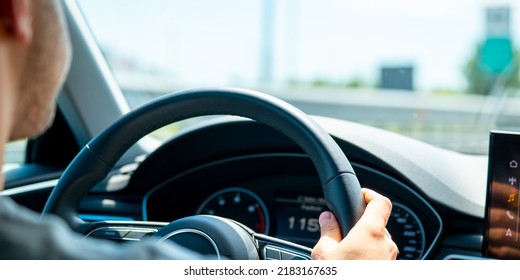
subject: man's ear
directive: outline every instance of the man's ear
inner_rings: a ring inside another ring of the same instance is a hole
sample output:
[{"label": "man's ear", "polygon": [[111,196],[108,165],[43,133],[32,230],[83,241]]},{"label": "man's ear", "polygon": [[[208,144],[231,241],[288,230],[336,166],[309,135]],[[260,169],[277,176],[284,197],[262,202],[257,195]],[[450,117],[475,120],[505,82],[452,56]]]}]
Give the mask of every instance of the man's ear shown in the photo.
[{"label": "man's ear", "polygon": [[29,0],[0,0],[0,38],[15,40],[24,43],[30,42],[32,38],[32,17]]}]

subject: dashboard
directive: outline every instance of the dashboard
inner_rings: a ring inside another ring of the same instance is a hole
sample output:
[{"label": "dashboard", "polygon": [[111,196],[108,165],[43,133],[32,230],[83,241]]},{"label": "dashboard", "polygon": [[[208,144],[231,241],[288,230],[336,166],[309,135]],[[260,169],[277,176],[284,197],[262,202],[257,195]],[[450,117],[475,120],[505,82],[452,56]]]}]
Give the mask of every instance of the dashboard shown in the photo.
[{"label": "dashboard", "polygon": [[[257,232],[273,236],[312,248],[319,238],[318,216],[326,207],[319,181],[313,174],[313,165],[307,157],[299,154],[261,154],[232,158],[214,163],[186,172],[167,181],[148,192],[143,203],[144,219],[152,221],[172,221],[182,217],[177,209],[181,208],[192,215],[198,214],[217,215],[233,219],[248,226]],[[428,251],[442,230],[442,224],[440,218],[430,205],[408,187],[400,182],[380,172],[359,164],[354,164],[357,175],[364,187],[376,190],[393,200],[393,209],[388,224],[388,229],[400,251],[399,259],[420,259],[427,255]],[[230,171],[242,174],[241,178],[230,180]],[[199,178],[212,178],[209,182]],[[186,190],[180,193],[179,188]]]},{"label": "dashboard", "polygon": [[[224,118],[209,121],[180,133],[131,168],[123,166],[110,177],[93,189],[80,206],[80,213],[91,217],[157,222],[169,222],[191,215],[217,215],[233,219],[258,232],[312,248],[319,237],[318,216],[326,207],[319,179],[311,160],[299,147],[281,133],[260,123],[242,119]],[[393,207],[387,227],[400,252],[398,259],[435,259],[443,247],[443,239],[446,235],[446,220],[443,216],[445,209],[422,192],[409,178],[399,174],[393,166],[356,145],[335,137],[336,141],[349,157],[362,187],[373,189],[391,199]],[[111,178],[123,175],[129,178],[122,188],[115,188],[110,184]],[[480,234],[481,228],[464,226],[463,231]],[[456,217],[471,217],[457,210]],[[460,227],[455,236],[460,237]]]}]

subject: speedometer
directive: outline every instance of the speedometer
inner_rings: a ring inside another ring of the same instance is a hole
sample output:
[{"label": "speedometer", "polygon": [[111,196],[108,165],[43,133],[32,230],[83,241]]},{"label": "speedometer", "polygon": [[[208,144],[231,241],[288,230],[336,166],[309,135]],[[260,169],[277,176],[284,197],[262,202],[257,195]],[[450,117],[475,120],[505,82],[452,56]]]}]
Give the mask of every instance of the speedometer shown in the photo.
[{"label": "speedometer", "polygon": [[[318,241],[319,235],[318,215],[326,209],[325,200],[321,197],[297,195],[287,195],[276,198],[276,217],[277,225],[275,235],[281,238],[311,247]],[[227,188],[216,192],[203,201],[195,214],[214,215],[229,218],[239,222],[258,232],[267,234],[269,231],[270,221],[266,205],[258,195],[244,188]],[[397,202],[392,202],[393,208],[387,224],[387,228],[399,250],[398,260],[413,260],[423,258],[426,242],[425,231],[420,219],[409,207]]]},{"label": "speedometer", "polygon": [[422,223],[414,212],[407,207],[397,202],[393,202],[392,212],[388,221],[387,227],[392,236],[392,238],[398,247],[399,251],[398,259],[409,260],[419,259],[423,256],[425,248],[425,232]]},{"label": "speedometer", "polygon": [[267,234],[269,230],[269,217],[265,204],[255,193],[243,188],[228,188],[217,192],[208,197],[199,207],[196,214],[214,215],[232,219],[247,226],[256,232]]}]

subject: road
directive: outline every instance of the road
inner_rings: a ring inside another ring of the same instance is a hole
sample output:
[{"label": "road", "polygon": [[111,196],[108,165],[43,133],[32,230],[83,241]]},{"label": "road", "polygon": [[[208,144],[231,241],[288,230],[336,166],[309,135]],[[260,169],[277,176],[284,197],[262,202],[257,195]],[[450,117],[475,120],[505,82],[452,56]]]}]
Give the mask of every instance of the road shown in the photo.
[{"label": "road", "polygon": [[[358,90],[302,88],[260,90],[277,96],[294,105],[308,114],[337,118],[370,125],[410,136],[443,147],[467,153],[486,153],[488,148],[488,137],[490,129],[520,130],[520,110],[516,110],[520,105],[518,98],[507,99],[491,96],[490,97],[460,94],[450,95],[414,93],[402,91],[374,90]],[[161,95],[164,91],[145,91],[132,89],[125,92],[131,106],[135,107],[149,99]]]}]

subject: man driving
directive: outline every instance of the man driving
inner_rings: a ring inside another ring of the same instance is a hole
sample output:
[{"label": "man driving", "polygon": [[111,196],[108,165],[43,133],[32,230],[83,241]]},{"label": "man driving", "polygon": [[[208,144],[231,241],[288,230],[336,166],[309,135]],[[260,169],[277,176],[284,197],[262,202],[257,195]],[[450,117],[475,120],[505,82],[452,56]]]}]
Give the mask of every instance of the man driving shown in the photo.
[{"label": "man driving", "polygon": [[[45,131],[52,121],[55,112],[56,96],[65,78],[70,62],[71,50],[60,0],[1,0],[0,5],[0,152],[0,165],[4,164],[4,153],[6,144],[10,141],[26,137],[35,137]],[[8,197],[0,196],[0,259],[196,259],[202,257],[176,244],[157,244],[151,241],[144,241],[131,244],[117,245],[107,241],[96,241],[88,240],[70,230],[66,224],[57,217],[43,217],[17,204]],[[386,224],[391,211],[391,201],[370,189],[363,189],[362,193],[367,206],[362,218],[343,239],[338,223],[330,211],[322,213],[319,218],[321,237],[312,252],[312,259],[396,259],[398,249],[386,230]],[[3,175],[0,175],[0,192],[3,188]]]}]

